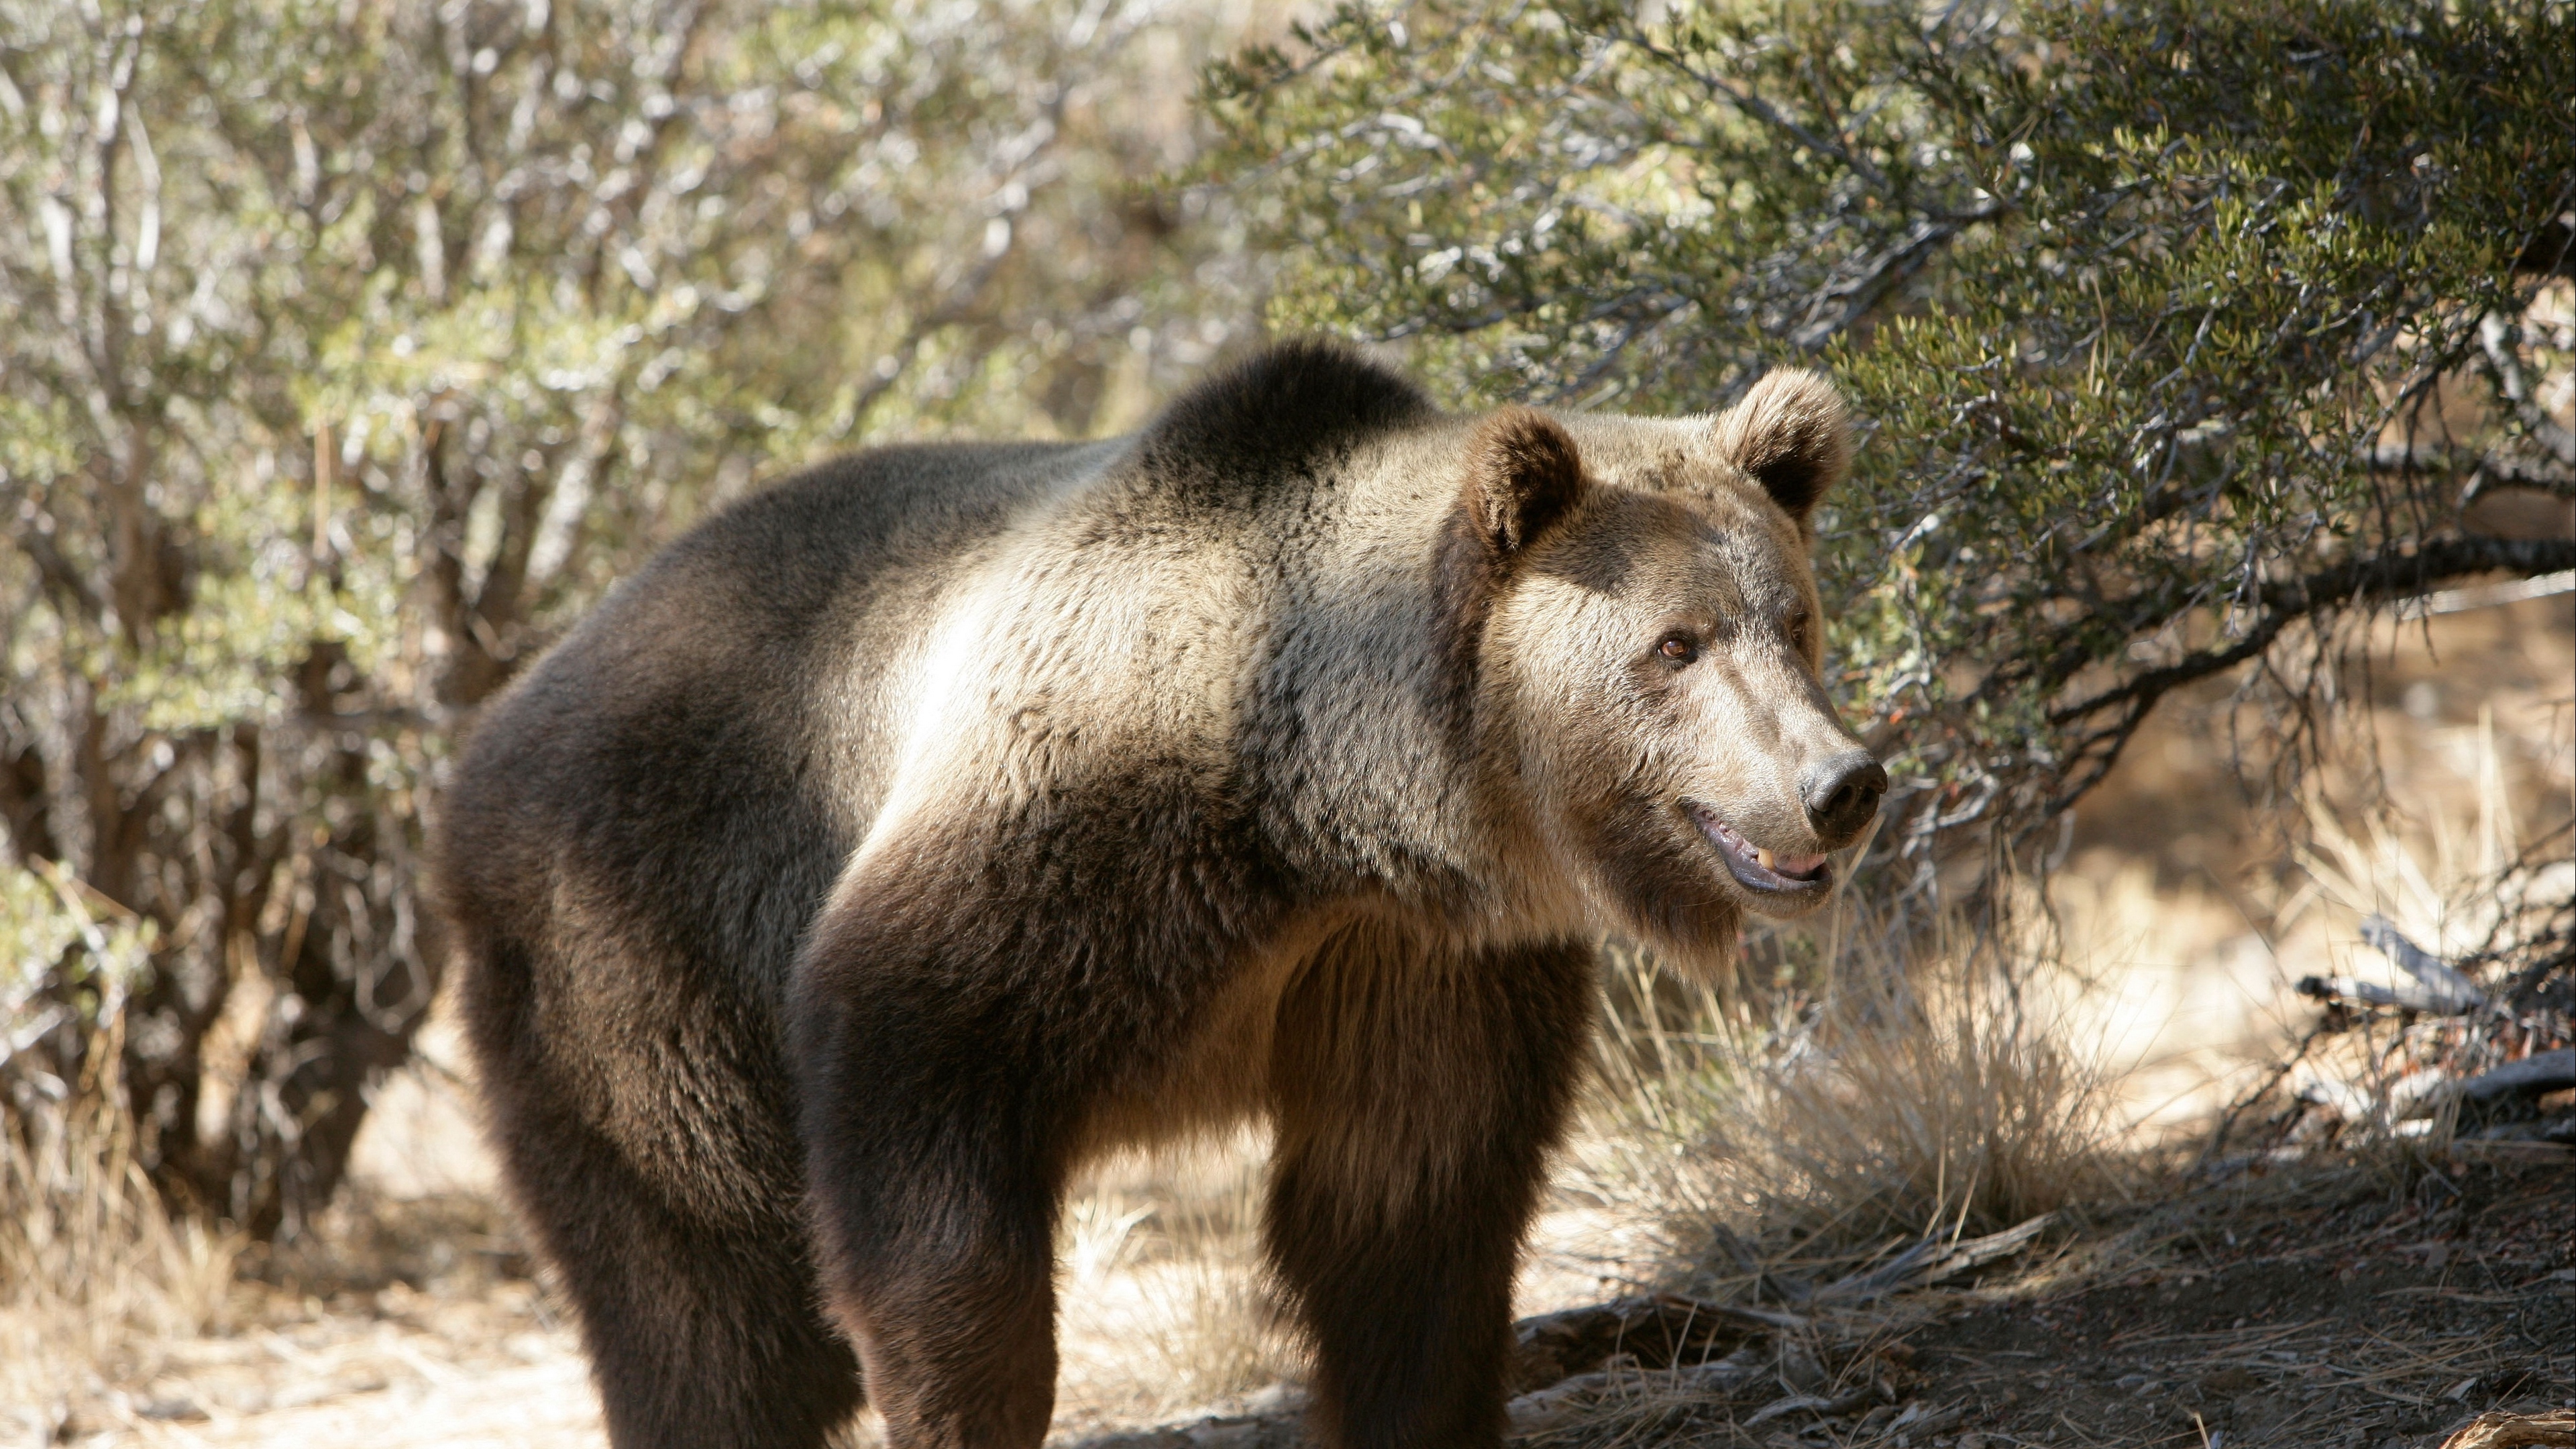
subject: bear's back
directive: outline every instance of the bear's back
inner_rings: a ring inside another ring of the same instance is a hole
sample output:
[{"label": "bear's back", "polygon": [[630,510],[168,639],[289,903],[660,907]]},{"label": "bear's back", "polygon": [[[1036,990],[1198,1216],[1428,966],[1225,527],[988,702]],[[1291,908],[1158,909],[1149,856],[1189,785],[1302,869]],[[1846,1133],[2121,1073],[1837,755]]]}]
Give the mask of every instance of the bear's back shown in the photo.
[{"label": "bear's back", "polygon": [[[826,462],[728,508],[665,548],[483,711],[445,797],[436,862],[449,909],[469,936],[520,943],[536,954],[529,967],[587,998],[581,1010],[667,1020],[658,992],[764,1015],[775,1011],[802,933],[880,807],[914,721],[913,674],[945,605],[983,569],[1034,519],[1045,549],[1083,551],[1110,588],[1197,592],[1228,551],[1304,569],[1312,558],[1273,558],[1286,532],[1303,526],[1311,493],[1359,439],[1403,433],[1438,419],[1428,399],[1399,375],[1333,344],[1291,342],[1192,388],[1137,435],[1094,442],[908,445]],[[1156,581],[1122,561],[1192,541]]]},{"label": "bear's back", "polygon": [[441,876],[452,910],[515,934],[561,937],[580,920],[625,948],[615,954],[729,965],[773,1000],[801,931],[860,832],[881,785],[887,730],[871,691],[977,552],[1035,500],[1093,474],[1126,444],[917,445],[876,450],[826,462],[727,508],[657,554],[482,713],[445,799]]}]

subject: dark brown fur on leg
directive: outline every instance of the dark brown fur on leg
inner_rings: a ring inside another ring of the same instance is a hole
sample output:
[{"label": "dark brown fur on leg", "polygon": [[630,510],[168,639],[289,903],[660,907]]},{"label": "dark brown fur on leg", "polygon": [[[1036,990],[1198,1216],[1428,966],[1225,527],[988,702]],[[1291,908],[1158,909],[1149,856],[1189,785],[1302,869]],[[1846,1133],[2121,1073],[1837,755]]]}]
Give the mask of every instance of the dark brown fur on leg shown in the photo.
[{"label": "dark brown fur on leg", "polygon": [[[685,1231],[660,1214],[601,1196],[572,1248],[564,1231],[548,1231],[552,1258],[565,1266],[565,1284],[580,1308],[585,1341],[594,1361],[612,1444],[677,1449],[791,1449],[822,1445],[861,1405],[859,1365],[849,1346],[816,1310],[811,1272],[799,1259],[800,1242],[784,1235],[765,1241],[710,1238]],[[610,1170],[588,1175],[591,1193],[615,1179]]]},{"label": "dark brown fur on leg", "polygon": [[917,991],[851,984],[866,972],[825,968],[794,1033],[802,1075],[812,1221],[830,1308],[859,1350],[873,1404],[885,1417],[889,1444],[905,1449],[1036,1449],[1051,1417],[1055,1372],[1052,1241],[1060,1174],[1009,1030],[988,1020],[959,1020]]},{"label": "dark brown fur on leg", "polygon": [[821,1314],[804,1236],[790,1200],[764,1220],[714,1224],[671,1202],[668,1184],[646,1180],[623,1150],[584,1119],[530,1032],[523,951],[505,944],[476,952],[469,966],[473,1009],[469,1015],[496,1141],[513,1195],[576,1306],[613,1443],[621,1449],[818,1449],[862,1402],[858,1360]]},{"label": "dark brown fur on leg", "polygon": [[[832,1308],[846,1332],[859,1344],[873,1403],[884,1416],[889,1444],[907,1449],[1036,1449],[1051,1417],[1056,1367],[1049,1198],[944,1164],[926,1173],[892,1155],[872,1161],[836,1151],[831,1171],[818,1171],[815,1208],[821,1238],[832,1246]],[[953,1143],[957,1132],[922,1123],[925,1132]],[[957,1153],[990,1161],[989,1153]]]},{"label": "dark brown fur on leg", "polygon": [[1321,958],[1283,1004],[1272,1075],[1279,1129],[1266,1231],[1273,1263],[1315,1345],[1317,1425],[1341,1449],[1499,1444],[1512,1282],[1517,1253],[1571,1096],[1591,1015],[1591,953],[1572,944],[1430,956],[1354,938]]}]

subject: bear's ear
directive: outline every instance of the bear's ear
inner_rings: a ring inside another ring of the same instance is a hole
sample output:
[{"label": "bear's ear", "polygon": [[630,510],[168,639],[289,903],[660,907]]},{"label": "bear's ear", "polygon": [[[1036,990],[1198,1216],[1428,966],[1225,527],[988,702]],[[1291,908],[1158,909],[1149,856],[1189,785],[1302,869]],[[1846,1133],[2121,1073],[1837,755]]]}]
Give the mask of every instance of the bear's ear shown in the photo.
[{"label": "bear's ear", "polygon": [[1507,557],[1526,548],[1577,503],[1584,486],[1579,455],[1572,439],[1557,422],[1534,409],[1515,405],[1496,411],[1478,426],[1471,441],[1461,502],[1476,533],[1495,555]]},{"label": "bear's ear", "polygon": [[1820,375],[1799,368],[1767,372],[1734,408],[1712,420],[1711,444],[1718,457],[1747,473],[1803,528],[1816,504],[1848,471],[1851,452],[1850,431],[1843,402],[1834,387]]}]

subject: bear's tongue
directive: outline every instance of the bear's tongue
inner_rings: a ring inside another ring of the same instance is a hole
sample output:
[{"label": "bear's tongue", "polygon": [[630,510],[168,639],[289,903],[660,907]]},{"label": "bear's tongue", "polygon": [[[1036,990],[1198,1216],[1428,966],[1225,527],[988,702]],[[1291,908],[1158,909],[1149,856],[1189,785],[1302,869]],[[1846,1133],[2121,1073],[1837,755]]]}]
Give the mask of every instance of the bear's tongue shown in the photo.
[{"label": "bear's tongue", "polygon": [[1754,853],[1757,863],[1764,868],[1789,878],[1809,878],[1824,865],[1827,857],[1821,854],[1805,855],[1772,852],[1767,849],[1756,848]]}]

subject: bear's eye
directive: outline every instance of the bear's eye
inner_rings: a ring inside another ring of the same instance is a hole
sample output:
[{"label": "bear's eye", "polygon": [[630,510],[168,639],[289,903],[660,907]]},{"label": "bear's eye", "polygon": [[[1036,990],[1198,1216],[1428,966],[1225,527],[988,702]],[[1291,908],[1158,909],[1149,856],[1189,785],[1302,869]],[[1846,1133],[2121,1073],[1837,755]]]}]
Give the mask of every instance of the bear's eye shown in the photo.
[{"label": "bear's eye", "polygon": [[1659,652],[1664,659],[1676,665],[1683,665],[1692,662],[1698,657],[1699,651],[1697,643],[1687,636],[1677,633],[1665,637],[1659,647]]},{"label": "bear's eye", "polygon": [[1793,616],[1787,621],[1786,632],[1794,648],[1803,653],[1807,652],[1810,641],[1811,619],[1803,612]]}]

